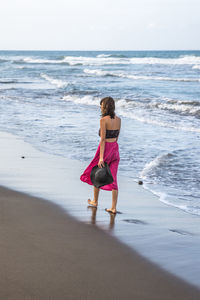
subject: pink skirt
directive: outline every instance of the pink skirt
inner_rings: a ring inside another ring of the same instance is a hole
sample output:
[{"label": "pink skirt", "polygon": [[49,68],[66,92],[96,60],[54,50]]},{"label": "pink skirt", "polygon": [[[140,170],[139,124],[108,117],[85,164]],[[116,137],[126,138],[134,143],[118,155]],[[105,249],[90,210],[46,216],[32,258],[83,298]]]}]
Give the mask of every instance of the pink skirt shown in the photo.
[{"label": "pink skirt", "polygon": [[[114,142],[105,142],[104,155],[104,161],[108,163],[109,166],[114,180],[113,183],[100,187],[100,189],[110,191],[113,189],[118,191],[117,178],[117,174],[119,162],[120,160],[118,143],[116,141]],[[87,183],[91,185],[93,185],[90,178],[90,174],[93,167],[97,165],[99,161],[100,151],[100,142],[99,144],[96,153],[94,157],[88,166],[80,177],[80,180]]]}]

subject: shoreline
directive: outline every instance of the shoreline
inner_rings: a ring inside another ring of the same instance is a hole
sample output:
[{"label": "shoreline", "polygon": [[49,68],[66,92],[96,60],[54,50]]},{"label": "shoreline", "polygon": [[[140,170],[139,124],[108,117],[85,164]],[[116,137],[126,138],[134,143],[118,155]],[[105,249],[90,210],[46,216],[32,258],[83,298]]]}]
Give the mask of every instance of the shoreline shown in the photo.
[{"label": "shoreline", "polygon": [[119,199],[117,209],[122,213],[113,218],[108,212],[107,214],[104,209],[110,205],[111,200],[110,193],[103,192],[100,196],[100,204],[97,211],[87,206],[87,199],[92,191],[92,187],[80,182],[79,178],[87,163],[82,163],[78,161],[74,161],[41,152],[37,150],[20,138],[7,133],[0,132],[0,137],[2,141],[2,146],[0,150],[0,163],[1,167],[0,178],[0,184],[14,190],[45,199],[60,206],[64,212],[74,217],[78,222],[81,221],[87,225],[92,224],[101,229],[113,237],[150,261],[157,264],[163,269],[200,288],[200,275],[198,251],[200,244],[200,240],[199,217],[190,215],[176,208],[161,203],[156,196],[151,193],[127,178],[118,176],[118,180],[120,187]]},{"label": "shoreline", "polygon": [[65,212],[57,205],[50,202],[2,187],[0,187],[1,223],[1,252],[0,261],[3,275],[0,280],[1,284],[0,294],[2,299],[61,299],[65,298],[76,299],[146,299],[150,300],[193,299],[200,299],[200,290],[191,285],[164,271],[124,245],[120,243],[95,226],[84,224],[76,220]]}]

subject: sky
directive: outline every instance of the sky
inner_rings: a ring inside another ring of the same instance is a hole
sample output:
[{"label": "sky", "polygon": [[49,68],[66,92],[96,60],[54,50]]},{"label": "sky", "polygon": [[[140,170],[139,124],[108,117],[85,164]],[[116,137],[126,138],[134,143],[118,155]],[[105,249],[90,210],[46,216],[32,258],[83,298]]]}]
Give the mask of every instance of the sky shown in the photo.
[{"label": "sky", "polygon": [[200,40],[199,36],[200,22],[199,11],[200,13],[200,0],[89,0],[1,0],[0,5],[0,50],[200,50]]}]

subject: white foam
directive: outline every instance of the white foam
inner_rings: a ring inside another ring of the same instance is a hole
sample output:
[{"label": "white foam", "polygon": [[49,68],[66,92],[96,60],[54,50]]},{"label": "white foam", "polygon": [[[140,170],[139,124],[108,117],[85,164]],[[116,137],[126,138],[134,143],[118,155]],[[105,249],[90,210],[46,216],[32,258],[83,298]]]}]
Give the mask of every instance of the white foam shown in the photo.
[{"label": "white foam", "polygon": [[159,166],[164,159],[170,154],[168,152],[167,154],[163,154],[158,156],[151,161],[146,164],[145,165],[142,171],[140,172],[139,177],[145,180],[146,179],[148,174],[151,173],[152,170]]},{"label": "white foam", "polygon": [[101,70],[96,70],[84,69],[84,73],[88,74],[92,74],[93,76],[93,74],[99,76],[104,76],[109,75],[112,73],[110,72],[109,72]]},{"label": "white foam", "polygon": [[194,70],[200,63],[200,57],[192,55],[187,55],[176,58],[168,58],[146,57],[135,57],[129,58],[127,57],[113,56],[110,54],[100,54],[95,57],[77,56],[66,56],[61,59],[43,59],[35,57],[12,57],[13,62],[19,62],[21,61],[26,63],[45,64],[60,64],[67,63],[70,65],[87,65],[96,66],[104,65],[127,64],[155,64],[178,65],[194,65]]},{"label": "white foam", "polygon": [[61,100],[73,102],[77,104],[92,105],[99,106],[100,100],[101,99],[97,97],[93,97],[89,95],[81,97],[79,97],[72,95],[74,96],[69,95],[65,95]]},{"label": "white foam", "polygon": [[115,72],[100,70],[102,69],[84,69],[84,73],[89,74],[100,76],[111,76],[125,78],[136,80],[152,80],[169,81],[188,82],[200,82],[200,78],[176,78],[170,77],[152,76],[141,76],[129,74],[121,72],[113,71]]},{"label": "white foam", "polygon": [[192,132],[196,132],[200,133],[200,128],[195,127],[191,126],[191,127],[182,126],[178,126],[171,123],[165,122],[159,121],[161,120],[157,120],[150,118],[146,117],[148,116],[143,117],[142,115],[136,115],[136,114],[133,110],[133,112],[126,110],[120,110],[119,112],[122,116],[130,118],[138,121],[144,123],[159,126],[165,127],[172,128],[179,130]]},{"label": "white foam", "polygon": [[176,58],[165,58],[147,57],[135,58],[115,57],[111,57],[110,55],[102,54],[101,54],[96,57],[85,57],[81,56],[77,57],[71,56],[67,56],[63,59],[70,64],[75,64],[79,63],[85,65],[91,65],[122,64],[159,64],[180,65],[187,64],[191,65],[200,63],[200,57],[198,56],[188,56],[190,55],[183,56]]},{"label": "white foam", "polygon": [[111,55],[109,54],[100,54],[95,57],[101,58],[108,57]]},{"label": "white foam", "polygon": [[85,57],[81,56],[77,57],[73,56],[65,56],[64,60],[63,61],[68,63],[70,65],[75,65],[79,64],[84,65],[98,65],[96,66],[103,65],[107,65],[112,64],[110,65],[119,64],[128,64],[129,62],[129,60],[125,58],[123,58],[107,57],[102,56],[100,57]]},{"label": "white foam", "polygon": [[178,103],[161,103],[151,104],[151,107],[156,107],[160,109],[169,110],[176,112],[186,113],[192,115],[200,114],[200,106],[195,107],[192,105],[187,104],[183,104],[176,102]]},{"label": "white foam", "polygon": [[194,214],[196,215],[200,215],[200,211],[198,207],[198,209],[196,209],[193,207],[190,208],[189,206],[182,204],[175,203],[169,200],[168,199],[168,195],[166,193],[158,191],[156,191],[151,188],[144,183],[143,185],[144,189],[148,190],[149,191],[160,198],[158,199],[163,203],[164,203],[169,206],[175,207],[184,211],[188,213]]},{"label": "white foam", "polygon": [[176,58],[158,58],[152,57],[136,58],[132,58],[130,59],[131,63],[136,64],[164,64],[175,65],[190,64],[188,65],[196,64],[200,63],[200,56],[187,55]]},{"label": "white foam", "polygon": [[15,65],[14,68],[19,69],[25,69],[26,67],[22,65],[23,66],[19,65]]},{"label": "white foam", "polygon": [[167,194],[162,192],[155,191],[152,189],[145,186],[144,188],[148,190],[157,196],[158,196],[160,201],[170,206],[172,206],[182,210],[188,213],[196,215],[200,215],[200,211],[199,207],[190,206],[185,204],[181,204],[175,203],[169,200],[168,199]]},{"label": "white foam", "polygon": [[44,64],[54,64],[63,63],[63,61],[61,60],[55,60],[43,59],[35,58],[27,57],[22,60],[26,63]]},{"label": "white foam", "polygon": [[191,68],[195,69],[199,69],[200,71],[200,65],[195,65]]},{"label": "white foam", "polygon": [[[153,190],[153,185],[146,184],[144,181],[143,188],[151,192],[155,195],[159,197],[159,200],[169,206],[175,207],[184,211],[188,213],[196,215],[200,215],[200,211],[199,206],[197,207],[189,205],[177,203],[169,199],[168,194],[165,192],[158,191],[154,189]],[[141,174],[140,178],[144,180],[146,179],[146,176],[149,171],[153,168],[159,165],[159,164],[162,159],[162,155],[157,157],[154,160],[147,164],[145,166]]]},{"label": "white foam", "polygon": [[47,75],[42,73],[41,75],[40,73],[40,76],[48,81],[52,84],[57,86],[58,88],[62,88],[67,86],[69,83],[70,82],[60,80],[58,79],[53,78]]}]

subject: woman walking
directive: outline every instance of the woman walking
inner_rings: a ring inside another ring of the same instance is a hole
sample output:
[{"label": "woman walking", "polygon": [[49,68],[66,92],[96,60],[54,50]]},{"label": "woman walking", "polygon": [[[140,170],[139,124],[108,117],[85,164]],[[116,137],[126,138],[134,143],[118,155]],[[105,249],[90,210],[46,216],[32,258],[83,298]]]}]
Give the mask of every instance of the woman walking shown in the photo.
[{"label": "woman walking", "polygon": [[98,165],[99,169],[103,167],[105,161],[109,166],[113,177],[113,181],[111,184],[105,185],[99,188],[94,186],[94,200],[88,199],[88,204],[97,207],[98,205],[99,189],[110,191],[112,191],[112,206],[110,209],[106,209],[106,211],[115,214],[117,212],[116,208],[118,196],[117,172],[120,159],[119,153],[119,149],[117,141],[119,136],[121,125],[121,119],[115,115],[115,103],[112,97],[106,97],[100,100],[101,112],[100,127],[99,131],[100,141],[95,155],[93,159],[89,165],[80,177],[80,180],[89,184],[93,185],[91,181],[90,176],[91,171],[94,166]]}]

